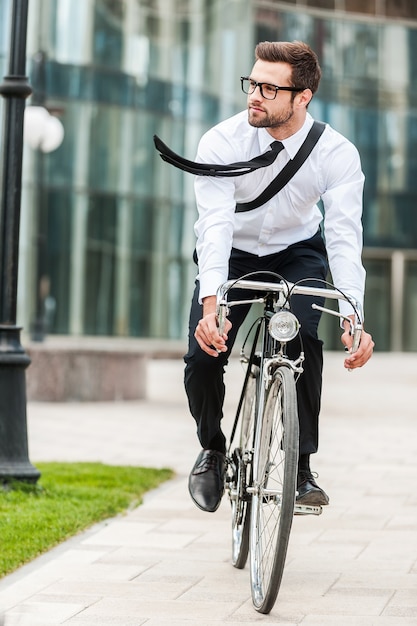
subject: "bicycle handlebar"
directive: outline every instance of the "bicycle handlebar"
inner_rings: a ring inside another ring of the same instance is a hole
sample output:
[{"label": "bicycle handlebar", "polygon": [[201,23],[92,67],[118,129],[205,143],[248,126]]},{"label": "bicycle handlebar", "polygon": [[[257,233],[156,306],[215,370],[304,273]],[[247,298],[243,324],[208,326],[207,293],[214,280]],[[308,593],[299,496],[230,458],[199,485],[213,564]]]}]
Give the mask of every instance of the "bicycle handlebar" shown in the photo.
[{"label": "bicycle handlebar", "polygon": [[359,345],[362,331],[362,315],[360,303],[357,302],[337,289],[333,289],[322,287],[314,287],[283,281],[276,283],[265,281],[259,281],[242,278],[235,280],[228,280],[219,287],[217,294],[217,313],[218,317],[219,333],[223,335],[225,321],[229,312],[229,307],[240,304],[245,304],[259,302],[264,302],[264,298],[258,298],[227,302],[227,294],[230,289],[241,289],[257,291],[258,292],[282,294],[286,300],[293,295],[299,295],[314,296],[336,300],[343,300],[349,303],[352,307],[354,315],[354,320],[335,311],[313,304],[312,307],[336,316],[349,322],[350,326],[350,332],[353,338],[352,353],[357,351]]},{"label": "bicycle handlebar", "polygon": [[218,292],[218,301],[224,299],[227,292],[232,288],[238,288],[242,289],[278,293],[282,293],[286,296],[295,295],[303,295],[323,297],[333,299],[341,299],[351,303],[353,307],[357,306],[356,302],[338,290],[319,287],[312,287],[286,281],[282,281],[278,283],[274,283],[266,281],[260,281],[250,280],[242,278],[235,280],[228,280],[219,287]]}]

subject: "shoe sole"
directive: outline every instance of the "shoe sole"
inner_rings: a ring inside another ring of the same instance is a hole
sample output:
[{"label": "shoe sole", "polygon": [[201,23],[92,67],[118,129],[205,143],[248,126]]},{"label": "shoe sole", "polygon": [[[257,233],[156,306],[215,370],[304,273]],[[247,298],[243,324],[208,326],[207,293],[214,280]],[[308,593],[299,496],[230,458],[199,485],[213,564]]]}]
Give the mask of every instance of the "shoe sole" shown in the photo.
[{"label": "shoe sole", "polygon": [[195,505],[201,510],[205,512],[213,513],[217,511],[221,503],[223,495],[223,493],[218,502],[214,508],[208,508],[201,505],[195,500],[192,494],[190,489],[189,488],[189,493],[192,500]]}]

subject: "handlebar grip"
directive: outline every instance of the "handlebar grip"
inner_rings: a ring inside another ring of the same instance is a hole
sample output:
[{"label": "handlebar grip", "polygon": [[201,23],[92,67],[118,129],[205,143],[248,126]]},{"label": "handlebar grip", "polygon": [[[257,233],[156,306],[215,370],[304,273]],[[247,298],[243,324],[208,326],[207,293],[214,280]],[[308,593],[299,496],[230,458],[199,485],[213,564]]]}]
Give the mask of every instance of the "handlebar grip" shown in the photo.
[{"label": "handlebar grip", "polygon": [[227,319],[228,310],[227,303],[223,302],[219,302],[221,303],[218,306],[218,323],[219,335],[222,336],[224,332],[226,317]]}]

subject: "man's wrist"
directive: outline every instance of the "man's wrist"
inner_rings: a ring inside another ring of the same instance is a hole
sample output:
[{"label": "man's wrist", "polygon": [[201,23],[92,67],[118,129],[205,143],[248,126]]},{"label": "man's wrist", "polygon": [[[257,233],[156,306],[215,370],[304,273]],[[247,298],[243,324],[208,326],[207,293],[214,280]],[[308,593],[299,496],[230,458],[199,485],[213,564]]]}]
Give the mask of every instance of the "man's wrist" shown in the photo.
[{"label": "man's wrist", "polygon": [[[350,323],[347,320],[343,320],[343,327],[345,331],[346,332],[350,332],[350,331],[352,327]],[[353,323],[354,321],[354,316],[349,316],[352,320]]]},{"label": "man's wrist", "polygon": [[210,296],[207,296],[203,299],[202,304],[203,302],[203,314],[204,316],[212,313],[216,313],[217,303],[217,297],[214,295]]}]

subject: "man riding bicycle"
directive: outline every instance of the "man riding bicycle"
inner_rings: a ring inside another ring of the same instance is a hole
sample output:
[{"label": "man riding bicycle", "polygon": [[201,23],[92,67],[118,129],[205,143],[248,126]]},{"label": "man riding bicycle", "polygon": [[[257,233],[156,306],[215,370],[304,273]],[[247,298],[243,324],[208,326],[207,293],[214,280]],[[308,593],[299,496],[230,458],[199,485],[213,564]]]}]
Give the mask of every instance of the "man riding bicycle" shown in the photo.
[{"label": "man riding bicycle", "polygon": [[[306,278],[325,280],[330,269],[334,285],[362,304],[364,293],[365,271],[362,265],[362,198],[364,178],[357,148],[329,125],[324,125],[318,140],[301,166],[278,192],[258,206],[257,198],[297,154],[313,127],[314,121],[307,108],[320,83],[321,71],[316,54],[303,42],[262,42],[255,47],[255,63],[249,76],[241,78],[242,89],[247,95],[247,109],[213,127],[201,138],[196,161],[203,166],[195,182],[195,192],[199,216],[196,223],[198,274],[190,315],[188,352],[185,356],[185,385],[191,413],[196,421],[198,437],[202,447],[189,479],[190,494],[198,508],[212,512],[218,509],[224,489],[225,439],[221,425],[225,389],[223,379],[224,370],[238,330],[248,311],[248,307],[233,307],[223,335],[219,336],[216,312],[216,290],[225,281],[255,271],[276,272],[291,283]],[[297,382],[297,395],[300,431],[297,503],[316,506],[328,504],[329,498],[315,480],[310,467],[310,455],[318,450],[318,427],[322,382],[322,343],[316,334],[321,312],[312,309],[310,299],[293,296],[291,306],[300,321],[305,355],[304,372]],[[363,332],[358,352],[347,354],[344,365],[348,370],[363,366],[371,356],[374,344],[370,334]],[[341,341],[348,350],[353,346],[348,323],[344,321]],[[225,164],[222,173],[203,164]],[[259,155],[265,155],[262,166],[253,163]],[[316,203],[321,199],[324,211],[324,218]],[[341,303],[341,313],[351,314]],[[287,349],[291,357],[291,343]]]}]

